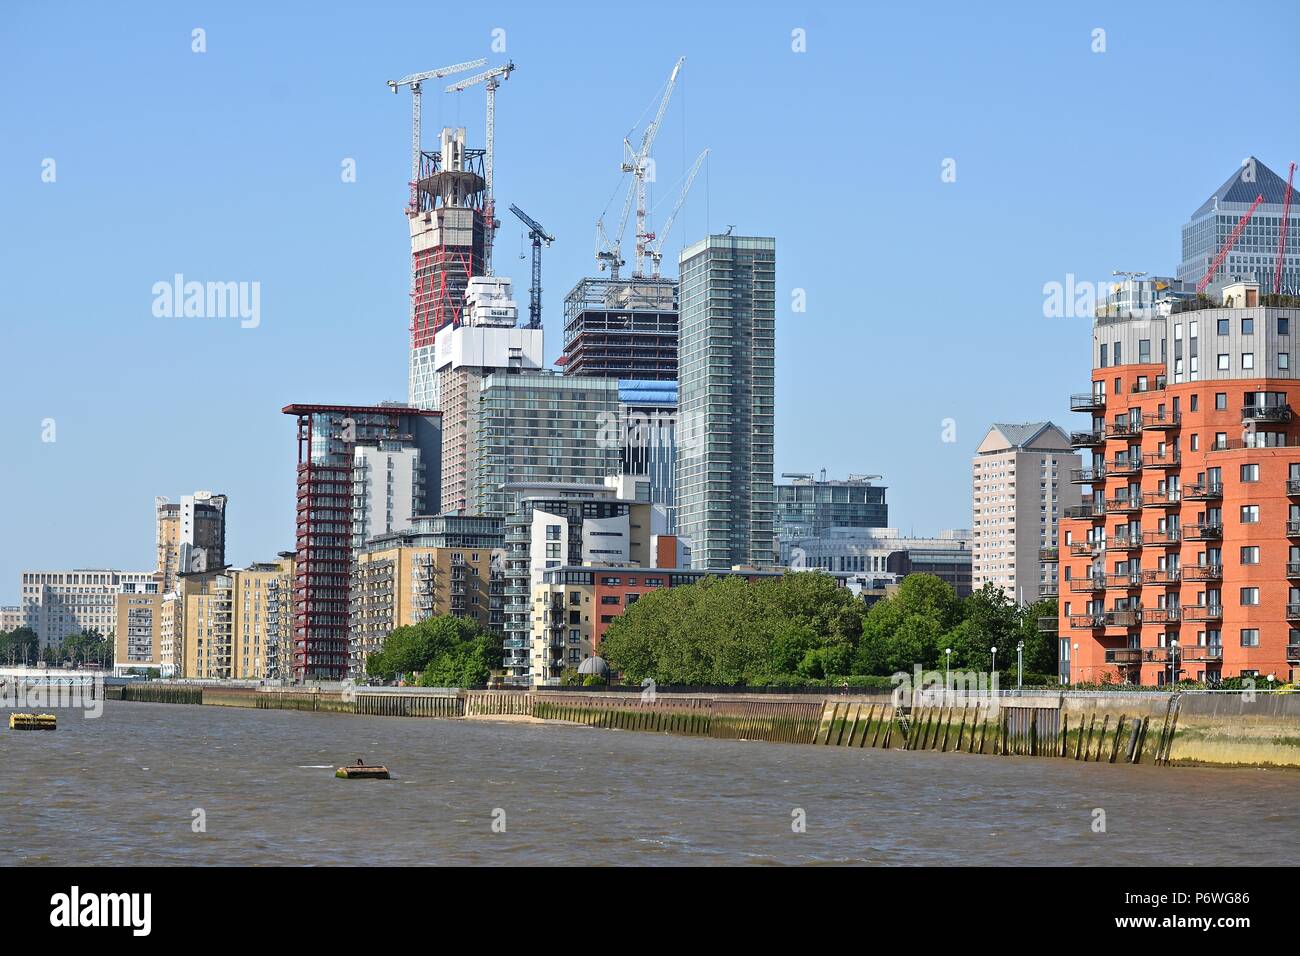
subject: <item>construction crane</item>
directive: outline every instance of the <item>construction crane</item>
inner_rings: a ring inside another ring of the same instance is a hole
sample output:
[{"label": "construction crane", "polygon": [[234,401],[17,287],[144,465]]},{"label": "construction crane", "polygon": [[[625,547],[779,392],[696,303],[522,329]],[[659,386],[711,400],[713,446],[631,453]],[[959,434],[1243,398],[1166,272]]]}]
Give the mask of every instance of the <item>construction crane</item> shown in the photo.
[{"label": "construction crane", "polygon": [[649,247],[648,252],[651,262],[651,273],[653,277],[659,277],[663,246],[677,215],[684,203],[698,172],[711,149],[706,148],[699,155],[688,173],[678,198],[663,228],[659,233],[657,237],[652,234],[653,245]]},{"label": "construction crane", "polygon": [[617,231],[612,238],[606,233],[602,216],[597,222],[597,261],[602,271],[608,264],[613,279],[619,278],[619,269],[624,263],[621,254],[621,244],[633,201],[636,203],[636,253],[634,261],[634,276],[643,276],[643,264],[646,257],[646,242],[654,236],[646,231],[646,212],[645,187],[649,154],[661,124],[678,77],[685,60],[684,56],[678,58],[674,65],[654,119],[645,129],[639,147],[634,149],[628,139],[624,138],[624,159],[620,166],[622,173],[633,173],[633,178],[626,193]]},{"label": "construction crane", "polygon": [[413,156],[412,179],[417,181],[419,177],[421,142],[421,85],[424,80],[437,79],[456,73],[482,66],[487,62],[485,57],[429,71],[411,74],[399,80],[390,80],[386,83],[395,95],[400,87],[409,85],[413,98],[413,125],[412,142]]},{"label": "construction crane", "polygon": [[1277,256],[1275,267],[1273,293],[1278,296],[1281,292],[1283,267],[1285,251],[1285,244],[1288,230],[1289,218],[1289,212],[1291,204],[1293,179],[1296,168],[1296,162],[1290,163],[1287,185],[1284,196]]},{"label": "construction crane", "polygon": [[1252,215],[1264,199],[1262,192],[1256,198],[1249,209],[1241,217],[1205,274],[1198,282],[1196,286],[1197,295],[1201,294],[1208,285],[1241,234]]},{"label": "construction crane", "polygon": [[492,275],[492,253],[494,233],[499,224],[495,218],[493,185],[494,153],[495,93],[501,82],[508,79],[515,67],[512,61],[503,66],[482,72],[449,85],[444,92],[450,93],[459,92],[479,83],[486,83],[486,146],[484,167],[485,175],[485,191],[484,212],[485,222],[484,275]]},{"label": "construction crane", "polygon": [[542,327],[541,318],[541,250],[543,241],[549,246],[554,240],[538,222],[526,214],[516,204],[511,204],[510,209],[529,229],[529,237],[532,242],[532,280],[530,288],[529,323],[526,327],[530,329],[538,329]]}]

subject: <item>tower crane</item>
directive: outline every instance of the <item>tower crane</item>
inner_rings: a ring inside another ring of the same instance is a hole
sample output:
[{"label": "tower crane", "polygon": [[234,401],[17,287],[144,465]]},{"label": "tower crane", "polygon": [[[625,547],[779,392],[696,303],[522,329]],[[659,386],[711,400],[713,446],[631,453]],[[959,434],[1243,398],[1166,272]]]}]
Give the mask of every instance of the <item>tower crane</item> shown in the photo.
[{"label": "tower crane", "polygon": [[1285,252],[1285,244],[1288,230],[1289,212],[1291,206],[1293,177],[1296,170],[1296,162],[1290,163],[1287,185],[1285,192],[1281,219],[1277,258],[1274,275],[1274,286],[1273,291],[1275,295],[1281,294],[1282,275]]},{"label": "tower crane", "polygon": [[493,185],[494,153],[495,93],[501,82],[508,79],[515,67],[512,61],[505,65],[476,74],[447,86],[445,92],[459,92],[479,83],[486,83],[486,147],[484,168],[485,174],[485,201],[484,205],[485,225],[484,275],[492,275],[492,253],[494,234],[499,223],[495,218]]},{"label": "tower crane", "polygon": [[1196,286],[1196,291],[1199,296],[1212,280],[1215,274],[1242,233],[1249,220],[1260,204],[1265,200],[1262,193],[1257,196],[1249,209],[1241,217],[1205,274],[1198,282]]},{"label": "tower crane", "polygon": [[532,329],[541,328],[541,255],[542,241],[549,246],[554,240],[539,223],[526,214],[516,204],[511,204],[510,209],[529,229],[529,237],[532,242],[532,279],[530,289],[529,322],[526,327]]},{"label": "tower crane", "polygon": [[634,197],[636,204],[636,252],[634,260],[634,276],[643,276],[643,264],[647,255],[646,242],[655,237],[646,231],[646,176],[650,150],[657,135],[678,77],[686,59],[683,55],[675,62],[653,121],[644,130],[640,145],[634,149],[628,139],[624,138],[624,159],[620,165],[622,173],[633,173],[633,178],[625,197],[617,231],[611,239],[606,233],[602,216],[597,222],[597,260],[602,270],[608,262],[613,278],[617,279],[619,267],[624,264],[621,254],[621,243]]},{"label": "tower crane", "polygon": [[430,71],[411,74],[399,80],[390,80],[386,83],[395,95],[401,86],[410,86],[413,99],[413,136],[412,140],[413,158],[412,180],[418,180],[419,172],[421,141],[421,85],[424,80],[437,79],[456,73],[482,66],[487,62],[484,57],[460,63]]},{"label": "tower crane", "polygon": [[651,260],[651,273],[653,277],[659,277],[663,246],[677,215],[685,201],[698,172],[711,149],[706,148],[699,155],[690,169],[678,198],[664,226],[657,236],[651,236],[653,243],[648,249],[648,254]]}]

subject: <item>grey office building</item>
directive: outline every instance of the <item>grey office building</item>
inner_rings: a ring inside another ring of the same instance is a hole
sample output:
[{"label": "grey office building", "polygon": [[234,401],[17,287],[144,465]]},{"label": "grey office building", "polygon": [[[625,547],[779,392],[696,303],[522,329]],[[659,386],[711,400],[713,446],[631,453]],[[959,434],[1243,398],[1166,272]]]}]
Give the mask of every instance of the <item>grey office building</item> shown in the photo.
[{"label": "grey office building", "polygon": [[693,568],[722,570],[736,565],[763,566],[772,564],[775,506],[773,457],[774,451],[775,239],[713,234],[683,250],[680,260],[679,404],[677,474],[678,533],[691,543]]},{"label": "grey office building", "polygon": [[875,485],[870,478],[852,474],[845,480],[827,480],[824,472],[819,480],[809,473],[786,473],[781,477],[789,480],[776,484],[777,532],[780,538],[815,536],[833,527],[882,528],[888,526],[888,510],[885,486]]},{"label": "grey office building", "polygon": [[[1261,293],[1272,293],[1287,181],[1254,157],[1249,157],[1192,215],[1182,229],[1182,260],[1178,270],[1178,279],[1194,284],[1202,278],[1244,214],[1249,210],[1257,197],[1263,195],[1263,202],[1257,207],[1231,250],[1212,278],[1215,285],[1238,280],[1258,282]],[[1281,292],[1292,295],[1300,294],[1300,205],[1293,196],[1281,276]]]}]

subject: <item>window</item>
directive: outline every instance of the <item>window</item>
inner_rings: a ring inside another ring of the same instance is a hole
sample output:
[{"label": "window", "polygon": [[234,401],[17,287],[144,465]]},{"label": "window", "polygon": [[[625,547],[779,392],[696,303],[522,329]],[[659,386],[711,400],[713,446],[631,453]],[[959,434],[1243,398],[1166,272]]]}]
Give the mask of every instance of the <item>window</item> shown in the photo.
[{"label": "window", "polygon": [[1139,355],[1138,359],[1139,363],[1151,363],[1151,343],[1149,339],[1139,339],[1138,348]]},{"label": "window", "polygon": [[1289,335],[1289,317],[1279,317],[1277,323],[1277,331],[1279,335]]},{"label": "window", "polygon": [[1229,319],[1219,319],[1217,322],[1217,334],[1222,336],[1223,335],[1229,335]]},{"label": "window", "polygon": [[1227,393],[1215,393],[1215,410],[1227,410]]},{"label": "window", "polygon": [[1240,508],[1240,520],[1242,524],[1253,523],[1258,523],[1259,519],[1259,505],[1242,505]]},{"label": "window", "polygon": [[1103,368],[1108,367],[1108,346],[1102,343],[1099,347],[1099,360],[1098,367]]},{"label": "window", "polygon": [[1254,628],[1242,629],[1240,633],[1242,647],[1259,647],[1259,630]]},{"label": "window", "polygon": [[1251,464],[1242,464],[1240,467],[1240,480],[1243,482],[1259,482],[1259,466],[1256,462]]},{"label": "window", "polygon": [[1244,587],[1240,589],[1240,602],[1242,606],[1259,606],[1259,587]]},{"label": "window", "polygon": [[618,595],[602,595],[601,601],[602,605],[618,605],[620,602]]},{"label": "window", "polygon": [[1190,396],[1190,409],[1193,413],[1199,409],[1198,394],[1194,393]]},{"label": "window", "polygon": [[1242,335],[1253,335],[1253,329],[1254,321],[1253,317],[1243,317],[1241,325]]},{"label": "window", "polygon": [[1241,546],[1241,565],[1255,565],[1259,564],[1260,550],[1258,546]]},{"label": "window", "polygon": [[1289,369],[1289,353],[1283,352],[1277,353],[1277,367],[1280,369]]},{"label": "window", "polygon": [[1230,370],[1229,355],[1224,353],[1217,354],[1217,368],[1220,370]]},{"label": "window", "polygon": [[1241,369],[1254,369],[1254,358],[1253,353],[1242,353],[1241,360]]}]

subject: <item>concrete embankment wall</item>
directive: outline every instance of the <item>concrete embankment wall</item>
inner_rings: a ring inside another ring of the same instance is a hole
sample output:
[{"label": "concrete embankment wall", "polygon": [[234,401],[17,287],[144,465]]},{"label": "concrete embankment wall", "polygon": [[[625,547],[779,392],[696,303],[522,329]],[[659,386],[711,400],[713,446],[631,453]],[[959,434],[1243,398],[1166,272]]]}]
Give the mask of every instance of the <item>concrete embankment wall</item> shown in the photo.
[{"label": "concrete embankment wall", "polygon": [[1300,767],[1300,694],[1043,692],[1002,696],[993,704],[987,697],[930,704],[919,694],[906,708],[897,706],[889,695],[656,694],[652,697],[613,691],[472,691],[410,689],[343,692],[319,689],[173,685],[150,682],[121,687],[122,700],[332,712],[397,717],[527,717],[612,729],[791,743],[1072,759],[1086,762]]}]

